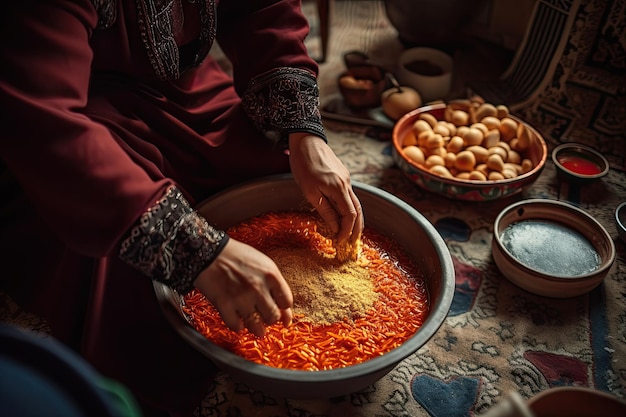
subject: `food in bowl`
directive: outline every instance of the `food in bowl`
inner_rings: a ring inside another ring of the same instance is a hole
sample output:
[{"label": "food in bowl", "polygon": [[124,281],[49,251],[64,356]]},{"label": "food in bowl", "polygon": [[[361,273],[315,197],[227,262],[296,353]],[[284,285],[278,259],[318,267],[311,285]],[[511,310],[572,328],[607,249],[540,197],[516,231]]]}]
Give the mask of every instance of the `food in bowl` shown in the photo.
[{"label": "food in bowl", "polygon": [[339,90],[346,104],[350,107],[355,109],[375,107],[381,105],[381,95],[385,87],[385,81],[381,74],[379,78],[360,78],[349,71],[340,75],[337,81]]},{"label": "food in bowl", "polygon": [[582,144],[574,143],[564,143],[554,148],[552,154],[552,158],[560,178],[570,181],[580,183],[585,183],[592,182],[608,174],[609,170],[609,162],[601,153],[591,147]]},{"label": "food in bowl", "polygon": [[[374,383],[389,372],[404,359],[425,345],[435,334],[443,323],[450,308],[454,292],[455,273],[451,255],[444,240],[431,223],[414,208],[397,197],[376,187],[353,181],[353,190],[361,202],[365,216],[365,226],[382,232],[400,246],[424,275],[424,282],[428,290],[429,312],[423,323],[415,333],[399,346],[384,354],[358,364],[337,369],[314,371],[304,371],[271,367],[250,361],[213,343],[191,326],[182,308],[183,302],[182,296],[160,282],[153,281],[156,296],[163,313],[174,329],[192,348],[206,357],[234,379],[266,394],[284,398],[303,399],[332,398],[358,391]],[[209,219],[215,227],[225,230],[247,219],[270,212],[295,210],[311,212],[311,205],[306,202],[299,187],[290,174],[255,180],[232,188],[210,198],[196,207],[199,213]]]},{"label": "food in bowl", "polygon": [[294,294],[294,323],[286,327],[282,323],[268,326],[266,336],[259,339],[249,332],[237,333],[229,330],[221,320],[218,311],[196,290],[186,296],[184,310],[193,326],[212,342],[252,362],[277,368],[315,371],[336,369],[357,364],[380,356],[401,345],[419,329],[429,312],[429,301],[423,274],[397,244],[390,239],[368,228],[364,232],[361,253],[357,260],[339,261],[330,238],[324,237],[322,219],[312,213],[294,212],[273,212],[254,217],[232,227],[228,231],[229,235],[262,251],[276,261]]},{"label": "food in bowl", "polygon": [[556,298],[567,298],[581,295],[592,290],[600,284],[608,273],[614,262],[616,255],[614,243],[607,231],[597,220],[583,210],[565,202],[543,199],[528,199],[510,205],[501,211],[494,222],[494,233],[492,245],[492,252],[495,263],[504,276],[519,287],[536,294]]},{"label": "food in bowl", "polygon": [[484,103],[476,107],[470,105],[467,109],[452,104],[445,107],[443,119],[438,119],[431,113],[426,112],[420,113],[402,142],[402,151],[417,163],[423,165],[432,172],[445,177],[479,181],[511,179],[528,172],[534,168],[534,162],[526,156],[526,152],[531,146],[532,136],[526,125],[510,118],[507,106],[496,106]]},{"label": "food in bowl", "polygon": [[506,106],[498,106],[488,103],[476,103],[468,101],[460,101],[422,107],[403,116],[394,126],[393,137],[393,153],[395,161],[407,176],[420,187],[456,199],[484,201],[504,197],[515,193],[534,182],[543,169],[547,156],[547,146],[540,134],[529,125],[511,114]]},{"label": "food in bowl", "polygon": [[529,219],[512,223],[505,228],[500,236],[503,246],[510,252],[513,257],[523,264],[545,274],[559,275],[567,277],[573,277],[590,273],[596,270],[601,262],[600,256],[588,239],[580,233],[565,226],[558,222],[536,219]]}]

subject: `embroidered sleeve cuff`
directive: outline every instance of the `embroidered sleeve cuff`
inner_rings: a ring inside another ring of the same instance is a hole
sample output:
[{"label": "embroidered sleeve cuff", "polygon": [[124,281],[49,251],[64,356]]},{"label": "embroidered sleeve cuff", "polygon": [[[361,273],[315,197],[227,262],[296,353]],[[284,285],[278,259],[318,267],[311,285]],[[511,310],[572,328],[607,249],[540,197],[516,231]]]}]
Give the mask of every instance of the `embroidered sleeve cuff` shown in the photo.
[{"label": "embroidered sleeve cuff", "polygon": [[153,279],[164,283],[183,295],[193,289],[193,283],[199,273],[211,263],[219,254],[228,240],[228,236],[225,232],[214,228],[192,208],[177,188],[173,186],[167,190],[166,194],[142,215],[135,226],[133,226],[127,238],[123,240],[119,254],[121,259]]},{"label": "embroidered sleeve cuff", "polygon": [[242,99],[245,108],[254,125],[268,137],[280,145],[286,145],[289,133],[296,132],[307,132],[326,139],[319,109],[319,90],[316,79],[310,72],[300,69],[283,67],[257,77],[252,80]]}]

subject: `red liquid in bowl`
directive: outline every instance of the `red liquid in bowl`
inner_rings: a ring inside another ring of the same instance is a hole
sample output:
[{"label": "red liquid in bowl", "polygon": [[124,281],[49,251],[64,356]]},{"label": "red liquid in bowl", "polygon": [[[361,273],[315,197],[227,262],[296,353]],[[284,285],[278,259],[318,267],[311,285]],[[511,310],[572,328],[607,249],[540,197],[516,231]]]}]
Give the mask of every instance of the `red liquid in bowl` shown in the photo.
[{"label": "red liquid in bowl", "polygon": [[559,163],[568,170],[577,174],[584,175],[596,175],[602,172],[601,168],[593,162],[585,158],[572,155],[567,155],[558,158]]}]

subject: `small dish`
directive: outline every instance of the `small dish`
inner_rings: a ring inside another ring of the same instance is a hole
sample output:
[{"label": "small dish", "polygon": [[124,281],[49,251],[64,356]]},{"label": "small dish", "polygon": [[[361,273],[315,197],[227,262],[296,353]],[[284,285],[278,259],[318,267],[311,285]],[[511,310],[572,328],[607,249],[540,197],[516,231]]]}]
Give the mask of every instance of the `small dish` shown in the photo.
[{"label": "small dish", "polygon": [[614,263],[616,252],[613,240],[602,225],[583,210],[564,202],[544,199],[530,199],[513,203],[500,212],[494,223],[494,234],[492,244],[492,254],[496,264],[504,276],[519,287],[538,295],[556,298],[569,298],[584,294],[592,290],[601,283]]},{"label": "small dish", "polygon": [[347,106],[351,108],[358,109],[371,108],[380,106],[381,102],[381,96],[386,86],[386,71],[379,65],[371,61],[367,55],[360,51],[351,51],[344,54],[344,60],[347,70],[339,75],[337,79],[338,88]]},{"label": "small dish", "polygon": [[453,59],[446,53],[439,50],[427,47],[418,47],[405,50],[401,55],[398,62],[397,73],[397,77],[402,84],[412,87],[417,90],[425,103],[438,100],[445,100],[450,90],[452,77],[453,65]]},{"label": "small dish", "polygon": [[620,417],[626,415],[626,401],[610,393],[586,387],[567,386],[565,387],[556,387],[541,392],[526,400],[526,404],[535,417],[569,417],[573,416],[582,417],[595,417],[599,415],[607,417]]},{"label": "small dish", "polygon": [[340,74],[337,81],[339,90],[345,102],[349,107],[358,109],[363,108],[371,108],[380,106],[381,102],[381,96],[385,87],[385,82],[384,78],[379,79],[375,78],[362,78],[350,71]]},{"label": "small dish", "polygon": [[579,183],[587,183],[595,181],[607,174],[609,170],[609,162],[603,155],[596,150],[586,145],[575,143],[565,143],[555,147],[552,153],[552,160],[556,167],[558,175],[562,178],[569,181]]},{"label": "small dish", "polygon": [[615,213],[615,217],[618,235],[621,240],[626,243],[626,202],[623,202],[616,208]]}]

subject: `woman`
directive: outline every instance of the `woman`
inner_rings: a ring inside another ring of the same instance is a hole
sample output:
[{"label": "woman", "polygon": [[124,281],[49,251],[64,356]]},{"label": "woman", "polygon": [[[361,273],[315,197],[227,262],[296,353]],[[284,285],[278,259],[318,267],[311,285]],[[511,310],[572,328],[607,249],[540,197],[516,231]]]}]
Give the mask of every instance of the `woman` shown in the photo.
[{"label": "woman", "polygon": [[[335,233],[340,244],[352,244],[364,228],[360,204],[350,185],[349,173],[326,143],[318,107],[317,68],[302,43],[309,30],[297,0],[21,0],[8,3],[0,18],[0,101],[2,128],[0,135],[0,237],[3,287],[21,306],[47,319],[54,336],[76,349],[101,372],[128,385],[147,414],[185,415],[191,413],[212,380],[215,368],[173,333],[159,312],[150,279],[161,281],[182,293],[198,287],[215,305],[227,325],[237,331],[245,328],[261,337],[267,324],[291,322],[292,292],[274,263],[267,256],[217,230],[191,208],[218,190],[248,179],[291,170],[302,191]],[[233,81],[207,53],[217,41],[233,65]]]}]

